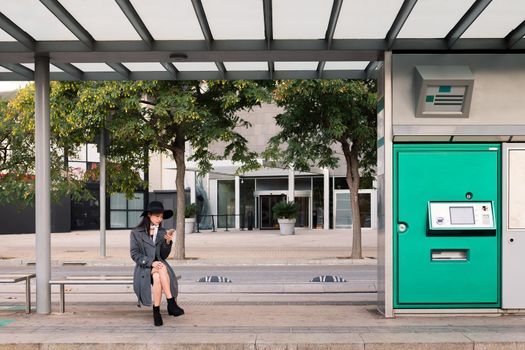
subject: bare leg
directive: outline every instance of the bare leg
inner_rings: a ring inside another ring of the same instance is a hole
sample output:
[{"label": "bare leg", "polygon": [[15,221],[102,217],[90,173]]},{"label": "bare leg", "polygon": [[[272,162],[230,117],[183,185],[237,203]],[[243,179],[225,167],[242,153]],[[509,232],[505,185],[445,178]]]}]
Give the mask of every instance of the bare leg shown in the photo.
[{"label": "bare leg", "polygon": [[170,285],[170,277],[168,272],[166,268],[162,268],[164,269],[159,270],[160,274],[160,279],[162,287],[167,299],[171,299],[172,295]]},{"label": "bare leg", "polygon": [[154,306],[160,306],[162,294],[162,288],[160,276],[158,270],[156,270],[152,272],[153,284],[153,292]]}]

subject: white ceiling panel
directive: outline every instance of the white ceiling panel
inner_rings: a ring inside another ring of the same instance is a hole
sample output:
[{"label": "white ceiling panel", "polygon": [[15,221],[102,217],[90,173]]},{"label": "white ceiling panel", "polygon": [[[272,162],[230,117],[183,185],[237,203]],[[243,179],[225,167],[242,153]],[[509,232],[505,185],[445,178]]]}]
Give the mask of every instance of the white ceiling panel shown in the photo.
[{"label": "white ceiling panel", "polygon": [[38,1],[32,0],[0,0],[0,12],[2,13],[36,40],[78,40],[43,4]]},{"label": "white ceiling panel", "polygon": [[[22,63],[22,65],[34,71],[35,69],[35,64],[33,63]],[[55,66],[51,64],[50,65],[50,72],[63,72],[62,70]]]},{"label": "white ceiling panel", "polygon": [[474,0],[419,0],[416,4],[398,36],[400,38],[444,38],[468,10],[474,2]]},{"label": "white ceiling panel", "polygon": [[218,71],[218,69],[215,63],[213,62],[178,62],[173,65],[180,71]]},{"label": "white ceiling panel", "polygon": [[155,40],[200,40],[204,39],[201,29],[192,4],[190,0],[131,0],[132,4]]},{"label": "white ceiling panel", "polygon": [[113,72],[114,70],[106,64],[104,63],[71,63],[79,69],[84,72]]},{"label": "white ceiling panel", "polygon": [[274,64],[275,70],[316,70],[318,65],[318,62],[312,61],[309,61],[305,62],[275,62]]},{"label": "white ceiling panel", "polygon": [[383,39],[386,35],[393,23],[401,7],[403,0],[345,0],[343,3],[334,35],[335,39],[352,39],[356,38],[365,39]]},{"label": "white ceiling panel", "polygon": [[203,0],[203,6],[213,37],[218,40],[225,39],[265,39],[264,26],[263,4],[261,0]]},{"label": "white ceiling panel", "polygon": [[103,41],[112,40],[142,40],[115,1],[101,0],[60,0],[60,2],[95,39]]},{"label": "white ceiling panel", "polygon": [[508,34],[524,20],[525,20],[525,0],[493,0],[474,22],[465,32],[461,38],[503,38]]},{"label": "white ceiling panel", "polygon": [[225,67],[229,71],[267,71],[268,69],[268,63],[266,62],[224,62]]},{"label": "white ceiling panel", "polygon": [[126,67],[131,71],[165,71],[164,67],[159,63],[155,62],[132,62],[128,63],[124,62],[122,64]]},{"label": "white ceiling panel", "polygon": [[369,62],[370,61],[329,61],[325,63],[324,70],[364,70],[367,66]]},{"label": "white ceiling panel", "polygon": [[333,4],[333,0],[311,0],[307,1],[301,0],[274,0],[272,4],[273,20],[273,33],[274,39],[321,39],[325,37]]},{"label": "white ceiling panel", "polygon": [[0,29],[0,41],[17,41],[7,33],[4,31]]}]

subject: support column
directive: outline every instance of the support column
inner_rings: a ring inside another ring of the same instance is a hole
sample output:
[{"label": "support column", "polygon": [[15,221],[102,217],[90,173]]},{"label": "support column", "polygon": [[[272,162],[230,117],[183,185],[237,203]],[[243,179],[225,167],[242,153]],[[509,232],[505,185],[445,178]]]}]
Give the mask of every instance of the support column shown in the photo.
[{"label": "support column", "polygon": [[106,257],[106,175],[105,142],[105,128],[101,126],[100,135],[100,143],[99,152],[100,156],[99,171],[99,190],[100,228],[100,257]]},{"label": "support column", "polygon": [[50,102],[49,98],[50,88],[50,61],[49,57],[41,56],[36,56],[35,59],[35,217],[36,239],[36,306],[38,314],[49,314],[51,309],[51,296],[49,282],[51,275],[51,242],[50,238],[51,224],[50,175]]},{"label": "support column", "polygon": [[235,176],[235,223],[235,227],[236,229],[240,229],[240,183],[240,178],[239,176]]},{"label": "support column", "polygon": [[323,172],[324,188],[323,195],[324,193],[323,208],[323,228],[326,230],[330,229],[329,228],[329,201],[330,195],[329,178],[330,180],[329,173],[329,169],[324,167]]},{"label": "support column", "polygon": [[294,172],[294,168],[292,167],[289,168],[288,183],[288,201],[294,201],[295,197],[295,185]]}]

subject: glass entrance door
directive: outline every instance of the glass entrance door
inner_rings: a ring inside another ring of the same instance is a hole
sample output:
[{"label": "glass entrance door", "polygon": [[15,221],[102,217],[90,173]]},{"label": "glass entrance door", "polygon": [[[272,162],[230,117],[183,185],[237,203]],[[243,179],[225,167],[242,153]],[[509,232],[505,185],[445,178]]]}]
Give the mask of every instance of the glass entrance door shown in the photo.
[{"label": "glass entrance door", "polygon": [[259,225],[260,229],[279,229],[277,220],[273,219],[272,207],[279,202],[286,199],[286,195],[261,195],[259,198],[260,208],[259,215]]},{"label": "glass entrance door", "polygon": [[308,197],[295,197],[295,201],[297,204],[299,209],[297,214],[296,223],[295,227],[302,227],[306,228],[309,227],[309,204],[310,198]]}]

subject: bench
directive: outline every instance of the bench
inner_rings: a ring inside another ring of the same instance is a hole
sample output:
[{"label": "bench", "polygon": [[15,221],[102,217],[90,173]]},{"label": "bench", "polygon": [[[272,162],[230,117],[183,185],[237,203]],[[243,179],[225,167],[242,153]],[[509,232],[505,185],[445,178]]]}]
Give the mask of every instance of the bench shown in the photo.
[{"label": "bench", "polygon": [[25,280],[26,293],[25,312],[27,314],[31,313],[31,291],[30,280],[36,277],[36,274],[32,273],[25,274],[10,274],[0,275],[0,283],[17,283]]},{"label": "bench", "polygon": [[[89,276],[68,276],[63,279],[57,280],[50,280],[49,283],[51,285],[60,285],[60,313],[65,313],[65,286],[68,285],[133,285],[133,276],[129,275],[119,276],[121,275],[97,275],[95,276],[91,275]],[[176,276],[179,281],[180,276]]]}]

